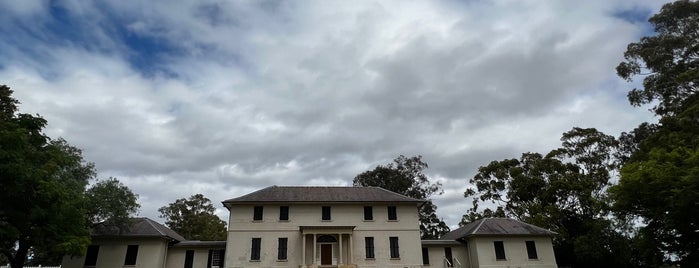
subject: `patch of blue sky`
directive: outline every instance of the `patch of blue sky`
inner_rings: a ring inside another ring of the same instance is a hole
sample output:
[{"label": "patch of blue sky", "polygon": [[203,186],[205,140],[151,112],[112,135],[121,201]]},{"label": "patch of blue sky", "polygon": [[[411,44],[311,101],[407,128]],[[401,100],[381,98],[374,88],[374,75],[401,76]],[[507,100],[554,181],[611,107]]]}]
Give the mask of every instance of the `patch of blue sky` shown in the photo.
[{"label": "patch of blue sky", "polygon": [[643,36],[654,35],[654,30],[652,26],[647,20],[653,15],[654,11],[647,7],[634,6],[630,8],[615,10],[611,15],[616,18],[626,21],[633,24],[639,25],[642,27],[642,31],[641,35]]}]

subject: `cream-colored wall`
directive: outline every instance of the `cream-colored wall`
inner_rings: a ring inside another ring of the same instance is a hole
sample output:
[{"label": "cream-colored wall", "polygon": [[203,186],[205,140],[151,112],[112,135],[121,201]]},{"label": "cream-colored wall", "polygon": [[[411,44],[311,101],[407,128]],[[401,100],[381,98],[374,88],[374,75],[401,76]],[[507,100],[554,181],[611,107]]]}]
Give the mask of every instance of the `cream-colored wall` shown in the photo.
[{"label": "cream-colored wall", "polygon": [[168,251],[167,261],[166,264],[166,268],[183,268],[187,249],[188,250],[194,250],[193,268],[206,268],[208,257],[209,248],[191,248],[175,247],[171,247]]},{"label": "cream-colored wall", "polygon": [[[529,267],[552,268],[557,268],[554,255],[551,238],[549,237],[478,237],[469,239],[472,246],[477,248],[478,260],[478,267],[485,268]],[[493,241],[503,241],[506,260],[496,260],[494,245]],[[538,259],[529,259],[527,253],[525,241],[535,241]]]},{"label": "cream-colored wall", "polygon": [[467,249],[466,245],[462,244],[463,245],[432,245],[424,246],[428,248],[429,260],[430,261],[429,265],[425,265],[424,267],[445,267],[445,261],[446,256],[445,251],[445,247],[452,247],[452,256],[454,263],[454,267],[458,267],[457,264],[460,263],[463,265],[460,267],[469,267],[469,259],[467,253]]},{"label": "cream-colored wall", "polygon": [[[107,239],[93,238],[92,245],[99,245],[96,268],[118,268],[129,267],[158,268],[163,267],[165,257],[167,249],[167,244],[165,240],[161,238],[123,238]],[[138,245],[139,247],[135,266],[123,266],[128,245]],[[65,256],[62,263],[62,267],[67,268],[82,268],[84,263],[85,256],[75,257]]]},{"label": "cream-colored wall", "polygon": [[[299,226],[354,226],[352,249],[354,257],[352,261],[360,267],[420,266],[422,262],[419,234],[419,224],[416,204],[397,205],[397,221],[388,221],[387,204],[290,204],[289,209],[289,221],[279,221],[279,205],[263,205],[263,221],[253,221],[253,205],[235,205],[230,208],[229,228],[226,253],[226,267],[299,267],[301,263],[301,251],[302,238]],[[277,260],[277,246],[279,237],[288,237],[288,260],[283,262]],[[262,238],[260,262],[250,261],[251,247],[251,238]],[[398,236],[399,240],[400,260],[390,260],[389,247],[389,236]],[[375,260],[365,260],[364,237],[374,236]],[[321,221],[321,207],[325,205],[331,206],[331,221]],[[363,206],[373,206],[373,221],[363,221]]]}]

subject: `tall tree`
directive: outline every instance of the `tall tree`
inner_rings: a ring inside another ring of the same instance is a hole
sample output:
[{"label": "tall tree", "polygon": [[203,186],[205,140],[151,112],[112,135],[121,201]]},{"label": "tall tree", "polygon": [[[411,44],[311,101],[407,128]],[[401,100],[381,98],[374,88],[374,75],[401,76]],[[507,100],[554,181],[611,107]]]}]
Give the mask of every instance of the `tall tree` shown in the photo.
[{"label": "tall tree", "polygon": [[95,176],[93,165],[84,161],[80,150],[71,146],[63,139],[52,140],[42,132],[47,122],[41,117],[17,112],[18,101],[11,97],[12,92],[9,87],[2,85],[0,89],[0,178],[0,205],[0,249],[14,268],[23,267],[27,255],[32,247],[41,247],[56,252],[79,255],[84,252],[90,242],[88,225],[85,216],[85,204],[84,191],[89,179]]},{"label": "tall tree", "polygon": [[187,239],[198,240],[225,240],[227,232],[225,222],[223,221],[214,214],[215,209],[210,200],[201,194],[196,194],[187,199],[181,198],[172,203],[159,209],[160,217],[166,220],[165,224],[170,228]]},{"label": "tall tree", "polygon": [[436,215],[437,206],[433,204],[429,198],[434,194],[442,194],[441,183],[431,183],[428,178],[422,171],[428,167],[427,163],[423,162],[420,155],[414,156],[409,158],[401,155],[385,166],[381,165],[372,170],[366,171],[356,176],[353,181],[354,186],[373,186],[378,187],[414,198],[419,199],[428,200],[420,209],[419,213],[421,237],[424,239],[434,239],[438,238],[449,231],[449,227],[440,219]]},{"label": "tall tree", "polygon": [[625,60],[618,65],[617,72],[619,76],[630,81],[638,75],[644,76],[643,83],[643,88],[630,90],[628,97],[632,105],[637,106],[650,103],[656,104],[652,111],[661,116],[675,114],[682,109],[685,100],[698,92],[699,78],[699,2],[682,0],[664,5],[659,13],[650,18],[649,21],[654,27],[656,35],[644,37],[638,42],[629,44],[624,56]]},{"label": "tall tree", "polygon": [[[659,13],[650,18],[649,22],[654,25],[655,35],[644,37],[638,42],[629,44],[624,61],[616,68],[619,76],[630,81],[638,76],[643,77],[643,88],[631,90],[628,96],[632,105],[655,104],[653,111],[661,117],[658,124],[643,124],[632,132],[622,134],[622,143],[627,149],[621,158],[624,164],[620,173],[620,182],[610,190],[620,217],[637,217],[644,223],[635,231],[640,245],[644,246],[643,251],[652,253],[648,263],[658,265],[658,259],[667,263],[677,260],[684,267],[699,267],[699,223],[694,216],[698,213],[699,167],[699,143],[696,138],[699,134],[699,2],[682,0],[664,5]],[[660,259],[655,252],[662,252]]]},{"label": "tall tree", "polygon": [[115,178],[111,177],[109,179],[100,181],[91,186],[86,192],[87,202],[88,202],[87,213],[88,220],[93,224],[104,222],[123,228],[127,227],[131,216],[136,214],[140,206],[137,202],[138,196],[131,191],[128,187]]},{"label": "tall tree", "polygon": [[[574,128],[561,136],[562,146],[550,152],[545,156],[538,153],[523,153],[520,159],[508,159],[493,162],[479,168],[478,172],[470,182],[475,188],[468,188],[465,193],[465,197],[473,199],[473,205],[462,220],[463,224],[483,216],[505,216],[514,218],[547,228],[560,234],[554,240],[554,247],[558,264],[576,267],[621,267],[630,266],[630,254],[625,237],[615,231],[614,223],[608,219],[610,209],[606,193],[611,177],[610,173],[616,166],[613,155],[617,147],[617,142],[615,138],[593,129]],[[480,207],[481,202],[491,202],[490,208],[482,211]]]}]

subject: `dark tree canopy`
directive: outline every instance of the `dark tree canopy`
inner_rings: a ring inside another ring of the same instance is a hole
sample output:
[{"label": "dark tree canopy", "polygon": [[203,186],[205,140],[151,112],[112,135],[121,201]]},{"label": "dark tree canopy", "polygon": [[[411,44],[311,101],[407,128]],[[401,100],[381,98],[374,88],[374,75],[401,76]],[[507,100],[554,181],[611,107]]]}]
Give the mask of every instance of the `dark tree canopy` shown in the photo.
[{"label": "dark tree canopy", "polygon": [[87,216],[89,221],[94,224],[104,222],[123,228],[129,226],[129,220],[131,216],[136,214],[140,206],[137,202],[138,196],[116,178],[110,178],[106,180],[99,181],[93,185],[86,191],[86,195],[89,206],[87,208]]},{"label": "dark tree canopy", "polygon": [[[464,216],[462,224],[484,217],[511,217],[549,229],[560,234],[554,241],[554,247],[558,264],[563,266],[586,267],[623,267],[630,266],[630,252],[626,244],[627,239],[614,230],[613,222],[607,218],[610,212],[606,192],[611,176],[610,172],[616,165],[613,156],[618,144],[615,138],[593,129],[574,128],[563,134],[561,147],[550,152],[545,156],[538,153],[525,153],[518,159],[508,159],[493,162],[479,168],[478,172],[470,182],[476,188],[468,188],[464,196],[473,199],[473,205]],[[488,208],[481,210],[483,201]]]},{"label": "dark tree canopy", "polygon": [[683,105],[686,99],[698,92],[699,78],[699,2],[682,0],[671,3],[665,4],[659,13],[650,18],[649,22],[654,25],[656,35],[644,37],[638,42],[629,44],[627,50],[624,55],[625,61],[618,65],[617,72],[619,76],[630,81],[636,76],[640,75],[645,76],[643,80],[643,88],[630,91],[628,97],[631,104],[637,106],[657,102],[653,109],[655,113],[662,116],[676,114]]},{"label": "dark tree canopy", "polygon": [[648,243],[655,249],[666,253],[668,262],[670,255],[678,257],[683,267],[699,267],[699,216],[699,173],[699,96],[693,96],[692,103],[676,116],[667,116],[662,119],[654,132],[642,140],[621,171],[620,183],[611,189],[617,209],[623,214],[640,216],[646,225],[642,227],[642,232]]},{"label": "dark tree canopy", "polygon": [[61,254],[65,253],[79,255],[83,253],[90,242],[89,229],[85,216],[85,203],[84,192],[88,181],[95,176],[93,165],[84,161],[80,150],[71,146],[63,139],[52,140],[42,132],[47,122],[41,117],[16,112],[19,102],[11,97],[12,91],[6,86],[0,86],[0,187],[3,193],[0,197],[0,243],[2,253],[9,261],[12,267],[22,267],[31,248],[39,248]]},{"label": "dark tree canopy", "polygon": [[215,209],[210,200],[201,194],[196,194],[187,199],[181,198],[170,204],[159,209],[160,217],[166,220],[165,224],[170,228],[187,239],[196,240],[215,240],[217,241],[226,240],[226,224],[214,214]]},{"label": "dark tree canopy", "polygon": [[401,155],[385,166],[381,165],[372,170],[366,171],[356,176],[353,181],[354,186],[371,186],[378,187],[414,198],[428,200],[419,210],[421,238],[426,239],[435,239],[450,231],[448,227],[442,220],[437,217],[436,212],[437,207],[428,198],[434,194],[442,194],[441,183],[431,183],[428,178],[422,171],[428,167],[427,163],[423,162],[421,156],[414,156],[409,158]]}]

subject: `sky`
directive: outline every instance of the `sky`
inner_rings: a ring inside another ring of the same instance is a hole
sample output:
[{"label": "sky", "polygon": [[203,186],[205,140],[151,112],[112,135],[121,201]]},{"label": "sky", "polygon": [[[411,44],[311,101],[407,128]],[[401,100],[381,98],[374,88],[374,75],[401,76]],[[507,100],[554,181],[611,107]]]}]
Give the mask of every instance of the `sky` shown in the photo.
[{"label": "sky", "polygon": [[654,32],[647,21],[665,2],[652,0],[541,1],[537,0],[366,1],[183,1],[167,0],[135,1],[131,0],[0,1],[0,83],[11,87],[23,113],[38,114],[49,121],[45,132],[52,138],[61,137],[82,150],[85,160],[95,163],[99,180],[115,176],[139,196],[140,215],[162,222],[157,208],[200,192],[213,201],[222,220],[229,214],[219,202],[273,185],[350,186],[355,175],[390,162],[399,155],[421,155],[430,167],[424,171],[434,183],[442,183],[443,194],[432,197],[439,217],[454,228],[472,203],[462,196],[479,167],[495,160],[518,158],[524,151],[545,153],[559,146],[561,134],[575,127],[592,127],[615,136],[646,121],[657,121],[646,107],[631,107],[625,94],[640,83],[623,81],[614,71],[628,44]]}]

